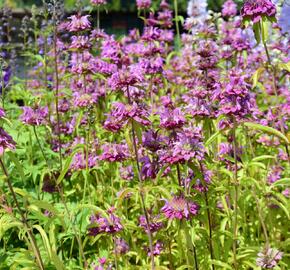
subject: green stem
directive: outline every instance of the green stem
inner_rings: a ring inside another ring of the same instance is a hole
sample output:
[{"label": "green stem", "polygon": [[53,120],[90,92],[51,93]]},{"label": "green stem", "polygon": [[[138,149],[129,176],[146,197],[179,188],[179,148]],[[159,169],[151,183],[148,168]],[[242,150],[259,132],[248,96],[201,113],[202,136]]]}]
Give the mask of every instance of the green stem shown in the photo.
[{"label": "green stem", "polygon": [[[202,176],[203,185],[205,188],[204,194],[206,206],[207,217],[208,221],[209,233],[209,248],[211,260],[214,260],[213,242],[212,224],[211,217],[210,208],[207,191],[206,188],[206,184],[204,180],[204,171],[201,162],[199,162],[200,169],[202,173],[203,177]],[[212,265],[212,269],[215,270],[215,267],[213,263]]]},{"label": "green stem", "polygon": [[[155,264],[153,250],[153,243],[152,234],[150,228],[149,216],[145,205],[145,200],[143,192],[142,178],[141,174],[141,170],[139,162],[139,157],[136,139],[135,129],[134,125],[133,120],[131,120],[132,132],[133,145],[134,149],[136,162],[138,174],[140,189],[141,204],[145,218],[146,222],[148,238],[149,238],[149,243],[151,262],[151,270],[155,270]],[[129,89],[129,87],[127,87],[127,96],[129,104],[132,104]]]},{"label": "green stem", "polygon": [[178,9],[178,4],[177,0],[174,0],[174,3],[175,17],[176,30],[177,36],[177,48],[180,49],[180,39],[181,41],[180,36],[179,22]]},{"label": "green stem", "polygon": [[238,196],[239,188],[238,190],[239,185],[238,180],[238,173],[237,154],[237,149],[236,130],[236,123],[234,119],[233,136],[233,141],[234,161],[235,161],[234,168],[234,213],[233,230],[233,234],[234,238],[233,245],[233,249],[234,265],[235,269],[238,270],[237,253],[237,246],[238,226]]},{"label": "green stem", "polygon": [[[72,224],[72,227],[77,239],[80,251],[80,257],[82,261],[83,259],[85,266],[86,264],[86,260],[83,249],[82,241],[80,236],[76,229],[74,224]],[[51,170],[51,168],[45,154],[38,137],[35,126],[34,128],[33,128],[36,139],[42,154],[44,159],[45,159],[47,167]],[[66,203],[64,196],[63,191],[60,187],[59,190],[59,192],[61,200],[62,203],[69,218],[71,215]],[[57,179],[56,179],[54,174],[52,173],[53,178],[56,184],[57,184]]]},{"label": "green stem", "polygon": [[26,219],[25,215],[21,209],[19,203],[17,199],[16,194],[13,187],[7,170],[1,158],[0,159],[0,164],[4,174],[6,177],[9,189],[18,210],[20,214],[22,220],[20,221],[23,223],[27,230],[28,235],[30,239],[32,247],[33,248],[36,259],[41,270],[45,270],[42,258],[36,240],[32,231],[32,229],[28,223],[27,219]]},{"label": "green stem", "polygon": [[[276,71],[275,67],[272,63],[268,48],[266,43],[263,39],[263,45],[267,56],[267,60],[272,72],[272,74],[273,86],[276,99],[276,103],[275,105],[277,106],[279,102],[278,89],[276,79]],[[278,112],[279,122],[282,133],[286,136],[286,132],[284,127],[283,124],[283,120],[281,115],[281,111],[279,110]],[[290,165],[290,154],[289,149],[287,144],[285,144],[285,149],[288,157],[288,161]]]},{"label": "green stem", "polygon": [[54,57],[55,85],[55,102],[57,121],[57,127],[58,143],[59,159],[60,167],[60,171],[62,171],[62,148],[61,143],[60,124],[59,104],[59,81],[58,66],[58,62],[57,43],[57,27],[56,23],[57,17],[56,19],[56,14],[55,5],[54,7],[54,19],[53,17],[54,25],[54,36],[53,41]]}]

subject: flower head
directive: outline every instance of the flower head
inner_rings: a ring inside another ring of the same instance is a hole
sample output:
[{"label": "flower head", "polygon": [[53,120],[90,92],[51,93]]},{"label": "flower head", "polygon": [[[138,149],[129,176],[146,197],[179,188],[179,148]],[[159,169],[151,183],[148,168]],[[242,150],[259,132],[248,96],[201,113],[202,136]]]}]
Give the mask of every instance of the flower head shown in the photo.
[{"label": "flower head", "polygon": [[116,253],[119,254],[126,254],[130,249],[128,244],[125,240],[121,238],[117,238],[115,241],[116,247]]},{"label": "flower head", "polygon": [[160,126],[167,129],[173,129],[182,127],[185,124],[186,120],[182,111],[178,108],[171,110],[166,108],[161,112],[160,113]]},{"label": "flower head", "polygon": [[136,4],[138,9],[143,9],[150,8],[151,2],[151,0],[136,0]]},{"label": "flower head", "polygon": [[0,156],[2,156],[6,148],[7,149],[14,150],[15,148],[16,143],[13,139],[4,129],[0,127]]},{"label": "flower head", "polygon": [[228,0],[223,4],[222,11],[222,15],[226,17],[227,16],[235,16],[237,13],[237,7],[236,3],[232,0]]},{"label": "flower head", "polygon": [[105,0],[91,0],[91,4],[96,5],[103,5],[107,3],[107,1]]},{"label": "flower head", "polygon": [[173,198],[169,200],[165,200],[165,204],[161,209],[161,210],[167,218],[172,219],[180,219],[178,220],[186,219],[188,220],[192,217],[197,215],[198,214],[199,206],[194,202],[190,201],[182,196],[174,196]]},{"label": "flower head", "polygon": [[278,250],[279,249],[271,248],[268,247],[264,249],[259,253],[258,252],[258,257],[256,261],[257,265],[263,267],[261,268],[271,269],[277,266],[278,262],[282,259],[283,253]]},{"label": "flower head", "polygon": [[[164,225],[163,222],[159,221],[160,217],[159,215],[155,216],[150,215],[149,228],[149,229],[151,233],[159,231]],[[142,227],[148,234],[148,225],[147,227],[146,217],[142,215],[142,216],[139,217],[139,226]]]},{"label": "flower head", "polygon": [[102,233],[114,234],[122,230],[123,228],[120,218],[114,214],[114,210],[108,210],[108,215],[104,216],[100,214],[93,215],[89,218],[91,223],[88,230],[89,230],[89,235],[94,236],[95,236]]},{"label": "flower head", "polygon": [[23,107],[23,112],[21,116],[20,115],[20,120],[24,123],[28,125],[33,125],[37,126],[45,123],[47,115],[48,115],[48,108],[46,107],[41,107],[33,109],[34,108],[28,107]]},{"label": "flower head", "polygon": [[127,145],[121,144],[111,144],[107,143],[102,146],[103,153],[101,154],[100,159],[103,160],[111,162],[122,161],[128,159],[130,156],[129,151]]},{"label": "flower head", "polygon": [[82,16],[78,15],[74,15],[69,17],[70,21],[67,26],[68,31],[73,32],[77,32],[89,29],[91,26],[91,24],[88,19],[89,15]]},{"label": "flower head", "polygon": [[247,18],[251,20],[255,23],[257,23],[261,20],[262,16],[273,17],[274,17],[276,13],[276,9],[275,4],[273,4],[271,0],[246,0],[241,10],[241,14],[243,18]]}]

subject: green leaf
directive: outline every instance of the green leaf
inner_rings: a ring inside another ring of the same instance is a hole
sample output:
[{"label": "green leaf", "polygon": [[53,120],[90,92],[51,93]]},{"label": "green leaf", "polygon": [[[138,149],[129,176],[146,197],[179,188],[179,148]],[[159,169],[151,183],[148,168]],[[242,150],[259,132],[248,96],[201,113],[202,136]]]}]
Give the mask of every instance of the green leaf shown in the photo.
[{"label": "green leaf", "polygon": [[21,164],[16,156],[13,152],[8,151],[7,153],[9,157],[15,165],[18,172],[24,184],[25,180],[25,175]]},{"label": "green leaf", "polygon": [[217,139],[217,138],[221,133],[220,129],[219,131],[215,132],[205,143],[205,146],[209,146],[213,141]]},{"label": "green leaf", "polygon": [[49,258],[51,258],[51,247],[48,237],[46,233],[40,225],[34,225],[33,228],[35,228],[40,234],[42,238],[43,242],[43,243],[48,254]]},{"label": "green leaf", "polygon": [[252,86],[253,88],[257,86],[260,76],[262,75],[265,69],[264,67],[261,67],[257,69],[252,77],[252,82],[253,82]]},{"label": "green leaf", "polygon": [[211,263],[214,265],[223,267],[223,269],[227,269],[231,270],[233,269],[229,264],[222,262],[218,260],[211,260]]},{"label": "green leaf", "polygon": [[57,270],[64,270],[65,268],[65,267],[60,259],[55,252],[52,252],[51,254],[51,258]]},{"label": "green leaf", "polygon": [[266,43],[268,39],[269,27],[269,21],[268,21],[266,16],[262,16],[261,25],[261,30],[263,43]]},{"label": "green leaf", "polygon": [[282,179],[281,179],[277,181],[272,184],[273,187],[280,186],[289,185],[290,187],[290,178],[284,178]]},{"label": "green leaf", "polygon": [[63,169],[56,182],[57,182],[57,186],[58,185],[61,183],[69,169],[70,166],[72,162],[72,160],[76,153],[80,151],[81,148],[85,148],[84,147],[83,145],[78,145],[76,148],[70,155],[67,159],[64,165]]},{"label": "green leaf", "polygon": [[286,63],[279,63],[278,66],[280,69],[285,70],[288,72],[290,72],[290,61]]},{"label": "green leaf", "polygon": [[260,44],[261,40],[261,32],[259,23],[255,23],[253,26],[253,29],[255,37],[257,44],[257,45]]},{"label": "green leaf", "polygon": [[259,156],[252,159],[253,162],[257,162],[262,161],[268,159],[276,159],[276,157],[269,155],[261,155],[263,156]]},{"label": "green leaf", "polygon": [[260,124],[249,122],[245,122],[244,125],[252,129],[268,133],[276,136],[285,141],[286,144],[289,144],[289,142],[288,138],[279,131],[271,127],[265,126],[264,126]]}]

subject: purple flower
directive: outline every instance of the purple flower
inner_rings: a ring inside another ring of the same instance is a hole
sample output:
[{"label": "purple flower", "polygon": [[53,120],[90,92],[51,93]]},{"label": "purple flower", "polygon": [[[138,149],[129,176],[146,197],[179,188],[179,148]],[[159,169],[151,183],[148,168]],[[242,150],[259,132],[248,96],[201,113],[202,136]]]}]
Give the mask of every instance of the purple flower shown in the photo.
[{"label": "purple flower", "polygon": [[254,117],[257,113],[257,108],[256,101],[253,95],[250,94],[250,85],[246,82],[247,76],[240,73],[240,71],[232,70],[228,76],[227,81],[225,81],[223,87],[217,84],[213,94],[213,99],[219,102],[219,110],[216,115],[226,115],[230,117],[235,117],[239,121],[250,117]]},{"label": "purple flower", "polygon": [[139,9],[143,9],[150,8],[151,2],[151,0],[136,0],[136,4],[138,8]]},{"label": "purple flower", "polygon": [[120,218],[114,214],[114,209],[109,209],[108,212],[107,210],[108,214],[107,216],[102,216],[101,214],[91,215],[90,220],[91,224],[90,224],[88,229],[89,231],[89,235],[94,236],[95,236],[102,233],[114,234],[122,230],[123,228]]},{"label": "purple flower", "polygon": [[122,178],[123,179],[129,181],[133,180],[134,178],[134,174],[133,167],[131,166],[127,166],[129,167],[121,167],[120,170],[120,175]]},{"label": "purple flower", "polygon": [[101,160],[109,161],[110,162],[123,161],[129,158],[130,156],[130,154],[127,145],[121,144],[116,144],[110,143],[112,144],[107,143],[103,145],[102,148],[103,153],[101,154],[100,159]]},{"label": "purple flower", "polygon": [[160,113],[160,126],[167,129],[174,129],[182,127],[185,124],[186,120],[180,108],[178,108],[171,110],[167,108],[163,108],[165,109],[161,112]]},{"label": "purple flower", "polygon": [[144,156],[146,157],[141,158],[140,161],[142,165],[141,170],[141,174],[143,179],[155,179],[157,175],[158,171],[158,163],[155,161],[151,161],[149,157],[148,156]]},{"label": "purple flower", "polygon": [[147,59],[149,58],[143,58],[140,60],[140,64],[146,74],[154,74],[161,73],[163,69],[163,59],[160,57],[156,57],[158,58],[153,58]]},{"label": "purple flower", "polygon": [[200,133],[201,129],[198,128],[186,130],[182,132],[177,133],[177,139],[169,145],[169,148],[158,151],[160,157],[160,161],[162,162],[171,164],[184,163],[193,159],[201,160],[204,158],[205,150],[202,142],[202,138]]},{"label": "purple flower", "polygon": [[4,129],[0,127],[0,155],[1,157],[6,149],[14,150],[15,148],[16,143],[13,139]]},{"label": "purple flower", "polygon": [[71,32],[77,32],[89,29],[91,26],[91,24],[88,19],[89,15],[82,16],[78,15],[74,15],[70,17],[69,16],[70,21],[67,26],[67,30]]},{"label": "purple flower", "polygon": [[[156,242],[157,243],[153,245],[153,256],[157,256],[160,255],[164,248],[164,244],[160,241],[159,240]],[[149,248],[147,248],[148,252],[148,256],[150,257],[151,256],[151,252],[150,252]]]},{"label": "purple flower", "polygon": [[180,219],[178,220],[186,219],[188,220],[194,216],[198,215],[199,206],[194,202],[190,201],[182,196],[174,196],[173,198],[169,200],[165,200],[165,204],[161,209],[161,210],[168,219]]},{"label": "purple flower", "polygon": [[222,11],[222,15],[225,17],[235,16],[237,13],[237,7],[236,3],[232,0],[228,0],[223,4]]},{"label": "purple flower", "polygon": [[142,70],[140,66],[136,65],[132,65],[129,69],[125,69],[125,68],[120,69],[111,76],[112,77],[108,79],[108,84],[111,89],[116,90],[123,90],[125,91],[129,86],[133,86],[138,83],[139,83],[144,79],[144,75]]},{"label": "purple flower", "polygon": [[258,253],[258,257],[256,261],[257,265],[263,268],[270,269],[274,268],[279,262],[282,259],[283,253],[278,250],[278,249],[266,247],[265,249]]},{"label": "purple flower", "polygon": [[6,116],[6,114],[4,110],[5,109],[0,108],[0,119]]},{"label": "purple flower", "polygon": [[85,36],[72,36],[72,41],[70,47],[70,49],[88,49],[92,46],[91,45],[89,41],[89,37]]},{"label": "purple flower", "polygon": [[149,115],[145,108],[138,104],[134,103],[131,105],[126,105],[120,102],[114,102],[112,105],[112,110],[108,117],[104,123],[104,128],[110,131],[115,132],[119,131],[130,119],[135,121],[140,124],[146,126],[150,125],[150,122],[147,117],[149,116]]},{"label": "purple flower", "polygon": [[46,122],[46,118],[48,114],[48,108],[46,107],[41,107],[34,109],[33,109],[30,107],[23,107],[23,112],[21,116],[20,115],[20,120],[24,123],[28,125],[35,125],[37,126],[45,123]]},{"label": "purple flower", "polygon": [[91,2],[90,0],[91,4],[96,5],[102,5],[107,3],[107,1],[105,0],[91,0]]},{"label": "purple flower", "polygon": [[158,131],[150,130],[144,133],[143,132],[142,142],[143,146],[153,152],[155,152],[160,149],[164,147],[165,143],[165,138],[158,134]]},{"label": "purple flower", "polygon": [[123,239],[122,238],[118,238],[115,240],[116,250],[117,254],[121,254],[119,255],[126,254],[130,249],[128,243]]},{"label": "purple flower", "polygon": [[[73,170],[79,170],[86,169],[87,163],[86,159],[86,155],[82,153],[77,153],[74,157],[70,167],[72,171]],[[96,166],[96,163],[97,157],[93,156],[94,155],[89,154],[88,159],[88,168],[92,168]]]},{"label": "purple flower", "polygon": [[246,0],[241,10],[241,14],[243,18],[252,20],[254,23],[258,23],[261,20],[262,16],[273,17],[274,17],[276,13],[276,9],[275,4],[273,4],[271,0]]},{"label": "purple flower", "polygon": [[271,171],[269,175],[268,176],[268,183],[271,184],[272,184],[281,179],[282,171],[283,173],[283,168],[280,166],[273,166],[271,169]]},{"label": "purple flower", "polygon": [[[160,219],[160,217],[159,215],[155,216],[150,215],[149,218],[149,229],[151,233],[159,231],[164,225],[159,219]],[[146,220],[146,217],[142,215],[142,216],[139,217],[139,226],[143,228],[145,232],[148,232],[148,228]]]},{"label": "purple flower", "polygon": [[8,84],[10,80],[12,74],[11,69],[9,66],[4,68],[3,67],[2,74],[2,78],[0,78],[0,92],[2,92],[2,81],[3,79],[4,86],[4,90],[5,88]]}]

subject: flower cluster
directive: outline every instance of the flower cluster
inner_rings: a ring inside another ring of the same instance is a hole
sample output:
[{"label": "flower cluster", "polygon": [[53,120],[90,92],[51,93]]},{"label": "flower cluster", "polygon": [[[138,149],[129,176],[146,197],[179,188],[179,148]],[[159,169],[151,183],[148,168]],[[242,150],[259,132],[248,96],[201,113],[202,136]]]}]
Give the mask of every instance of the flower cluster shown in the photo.
[{"label": "flower cluster", "polygon": [[161,210],[167,218],[172,219],[178,219],[180,220],[185,219],[189,220],[190,219],[198,214],[199,206],[194,202],[190,201],[187,199],[181,196],[175,196],[171,199],[165,201],[165,205],[163,206]]},{"label": "flower cluster", "polygon": [[241,13],[243,17],[243,18],[247,18],[251,20],[255,23],[258,23],[262,18],[262,16],[273,17],[275,16],[276,12],[276,8],[274,4],[273,4],[271,0],[246,0],[242,8]]},{"label": "flower cluster", "polygon": [[123,230],[123,226],[122,226],[120,218],[114,214],[114,209],[110,209],[106,212],[108,212],[106,216],[104,216],[100,214],[99,213],[90,217],[90,225],[88,229],[89,233],[89,235],[94,236],[104,233],[110,234],[114,234]]}]

